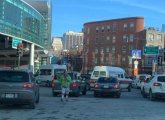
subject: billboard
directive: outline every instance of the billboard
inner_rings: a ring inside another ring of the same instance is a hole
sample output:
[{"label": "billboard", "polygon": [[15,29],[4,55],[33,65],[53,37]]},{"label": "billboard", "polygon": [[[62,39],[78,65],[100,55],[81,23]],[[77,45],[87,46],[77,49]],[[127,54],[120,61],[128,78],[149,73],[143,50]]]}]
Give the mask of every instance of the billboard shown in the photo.
[{"label": "billboard", "polygon": [[132,50],[131,55],[133,60],[134,59],[141,59],[141,50]]}]

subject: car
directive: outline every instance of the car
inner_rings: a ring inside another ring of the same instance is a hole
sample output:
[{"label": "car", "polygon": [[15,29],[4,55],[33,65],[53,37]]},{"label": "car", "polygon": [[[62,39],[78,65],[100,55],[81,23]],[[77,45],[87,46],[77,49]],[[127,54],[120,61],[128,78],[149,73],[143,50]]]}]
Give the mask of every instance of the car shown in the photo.
[{"label": "car", "polygon": [[145,98],[149,96],[149,99],[152,101],[156,99],[157,98],[161,98],[161,97],[165,98],[165,74],[159,74],[152,76],[153,77],[147,79],[146,83],[143,87],[141,92],[143,97]]},{"label": "car", "polygon": [[90,90],[90,78],[91,74],[82,74],[79,76],[79,81],[80,79],[82,83],[86,88],[88,90]]},{"label": "car", "polygon": [[39,86],[33,75],[33,73],[29,71],[17,70],[0,70],[0,104],[4,105],[9,104],[15,104],[30,105],[28,106],[32,109],[35,109],[35,104],[38,103],[39,103],[40,94],[39,93]]},{"label": "car", "polygon": [[[86,95],[86,90],[87,92],[86,88],[87,87],[83,85],[81,80],[78,79],[77,74],[76,72],[71,72],[67,74],[71,75],[70,76],[72,80],[71,79],[70,88],[70,93],[68,94],[73,95],[75,95],[73,96],[79,97],[82,92],[82,95]],[[61,76],[59,76],[53,80],[52,83],[52,92],[53,96],[57,96],[57,95],[61,94],[61,84],[59,80],[59,77]]]},{"label": "car", "polygon": [[151,77],[151,75],[147,74],[138,74],[135,79],[134,81],[133,79],[133,86],[138,89],[140,89],[142,84],[140,83],[142,82],[146,80],[146,79]]},{"label": "car", "polygon": [[117,78],[115,77],[99,77],[94,86],[94,97],[96,97],[104,95],[112,95],[118,98],[120,98],[121,94],[121,91],[120,84]]}]

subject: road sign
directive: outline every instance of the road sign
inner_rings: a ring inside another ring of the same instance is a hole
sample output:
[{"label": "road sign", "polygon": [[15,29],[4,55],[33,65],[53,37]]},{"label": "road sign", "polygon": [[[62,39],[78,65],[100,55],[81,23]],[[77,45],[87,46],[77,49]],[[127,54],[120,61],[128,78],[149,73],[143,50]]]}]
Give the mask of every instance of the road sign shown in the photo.
[{"label": "road sign", "polygon": [[13,38],[12,41],[12,48],[18,49],[17,48],[18,44],[20,44],[21,43],[22,45],[22,42],[23,41],[17,38]]},{"label": "road sign", "polygon": [[145,46],[144,49],[144,54],[149,55],[158,55],[159,53],[159,47],[157,46]]}]

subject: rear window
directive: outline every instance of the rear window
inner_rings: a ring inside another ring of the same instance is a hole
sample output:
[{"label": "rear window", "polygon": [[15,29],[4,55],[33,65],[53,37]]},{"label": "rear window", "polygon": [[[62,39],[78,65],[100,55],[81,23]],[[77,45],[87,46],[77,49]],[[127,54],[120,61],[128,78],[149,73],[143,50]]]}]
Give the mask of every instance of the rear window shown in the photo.
[{"label": "rear window", "polygon": [[165,82],[165,76],[159,76],[158,78],[158,82]]},{"label": "rear window", "polygon": [[40,75],[51,75],[51,69],[40,69]]},{"label": "rear window", "polygon": [[105,77],[100,77],[102,78],[99,78],[97,82],[102,83],[118,83],[118,80],[116,78],[112,77],[107,77],[109,78]]},{"label": "rear window", "polygon": [[0,71],[0,82],[28,82],[29,81],[29,77],[28,73],[24,72],[14,71]]},{"label": "rear window", "polygon": [[146,76],[139,76],[139,80],[145,80],[146,78]]}]

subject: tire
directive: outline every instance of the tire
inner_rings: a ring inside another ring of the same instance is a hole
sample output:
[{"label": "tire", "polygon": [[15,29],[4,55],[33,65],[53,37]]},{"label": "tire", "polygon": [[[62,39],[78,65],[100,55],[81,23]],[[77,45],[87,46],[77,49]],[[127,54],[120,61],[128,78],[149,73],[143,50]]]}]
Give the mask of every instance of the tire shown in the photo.
[{"label": "tire", "polygon": [[58,94],[54,92],[52,92],[53,97],[56,97]]},{"label": "tire", "polygon": [[80,95],[80,90],[78,90],[75,94],[76,97],[79,97]]},{"label": "tire", "polygon": [[29,108],[31,109],[35,109],[35,102],[31,102],[33,103],[30,103]]},{"label": "tire", "polygon": [[36,101],[36,103],[39,103],[40,95],[39,93],[38,93]]},{"label": "tire", "polygon": [[86,95],[86,90],[84,90],[83,92],[82,90],[82,95]]},{"label": "tire", "polygon": [[94,93],[94,97],[98,97],[98,95],[95,91]]},{"label": "tire", "polygon": [[129,84],[128,88],[128,92],[131,92],[131,86]]},{"label": "tire", "polygon": [[149,99],[152,101],[156,100],[155,99],[153,95],[152,90],[150,90],[149,95]]},{"label": "tire", "polygon": [[116,98],[120,98],[121,96],[121,94],[119,93],[117,93],[115,94]]},{"label": "tire", "polygon": [[143,98],[147,98],[147,96],[144,90],[144,87],[142,91],[141,92],[141,93],[143,97]]}]

